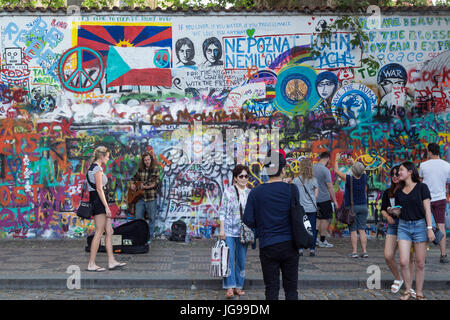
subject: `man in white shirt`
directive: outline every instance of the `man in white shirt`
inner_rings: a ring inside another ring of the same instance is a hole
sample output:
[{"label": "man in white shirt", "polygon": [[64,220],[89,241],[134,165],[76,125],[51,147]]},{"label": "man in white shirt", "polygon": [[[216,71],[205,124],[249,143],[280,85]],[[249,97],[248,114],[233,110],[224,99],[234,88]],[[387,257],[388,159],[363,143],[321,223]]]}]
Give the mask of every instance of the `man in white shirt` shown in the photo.
[{"label": "man in white shirt", "polygon": [[428,160],[424,162],[420,165],[419,172],[420,176],[423,177],[423,181],[429,188],[431,195],[431,209],[437,226],[444,235],[443,239],[440,242],[441,257],[440,260],[441,263],[448,263],[446,252],[446,234],[445,225],[446,197],[446,185],[449,178],[450,180],[450,164],[446,161],[440,159],[440,148],[438,144],[434,143],[430,143],[428,146]]}]

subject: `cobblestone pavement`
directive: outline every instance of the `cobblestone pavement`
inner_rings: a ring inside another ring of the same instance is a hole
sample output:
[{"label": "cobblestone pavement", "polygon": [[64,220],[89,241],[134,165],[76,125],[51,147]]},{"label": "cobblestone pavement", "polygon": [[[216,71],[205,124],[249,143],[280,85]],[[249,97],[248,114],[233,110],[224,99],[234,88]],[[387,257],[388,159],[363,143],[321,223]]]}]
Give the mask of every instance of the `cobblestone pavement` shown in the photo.
[{"label": "cobblestone pavement", "polygon": [[[102,290],[98,289],[62,290],[0,290],[0,300],[228,300],[224,298],[225,290],[194,290],[172,289],[150,289],[152,288],[138,289],[133,288],[131,289],[120,289]],[[393,294],[388,290],[350,289],[299,289],[299,300],[399,300],[401,293]],[[427,300],[450,300],[450,290],[423,290]],[[229,300],[265,300],[264,290],[247,290],[245,295],[238,298],[236,297]],[[280,289],[280,299],[284,300],[284,292]]]}]

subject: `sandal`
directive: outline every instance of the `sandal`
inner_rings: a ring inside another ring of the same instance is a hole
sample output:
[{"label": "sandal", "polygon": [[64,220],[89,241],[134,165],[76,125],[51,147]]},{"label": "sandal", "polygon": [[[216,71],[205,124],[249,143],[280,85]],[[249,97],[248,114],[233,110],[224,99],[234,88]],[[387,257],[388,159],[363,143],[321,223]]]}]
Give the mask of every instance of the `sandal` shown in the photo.
[{"label": "sandal", "polygon": [[230,289],[227,289],[226,293],[225,297],[226,295],[226,298],[230,298],[234,297],[233,289],[232,288],[228,288]]},{"label": "sandal", "polygon": [[416,294],[415,290],[411,288],[410,290],[411,294],[411,296],[415,299],[416,298]]},{"label": "sandal", "polygon": [[102,267],[98,266],[96,268],[92,269],[87,268],[86,271],[91,272],[102,272],[106,271],[106,269]]},{"label": "sandal", "polygon": [[240,289],[235,289],[234,292],[239,296],[245,295],[245,291],[243,291]]},{"label": "sandal", "polygon": [[409,300],[412,296],[412,295],[411,291],[405,291],[401,297],[400,299],[403,300]]},{"label": "sandal", "polygon": [[416,294],[418,295],[416,295],[416,300],[426,300],[425,296],[421,295]]},{"label": "sandal", "polygon": [[128,264],[126,263],[119,263],[113,266],[108,268],[110,270],[112,270],[123,267]]},{"label": "sandal", "polygon": [[398,292],[402,286],[404,282],[403,280],[395,280],[391,287],[391,292],[394,293],[398,293]]}]

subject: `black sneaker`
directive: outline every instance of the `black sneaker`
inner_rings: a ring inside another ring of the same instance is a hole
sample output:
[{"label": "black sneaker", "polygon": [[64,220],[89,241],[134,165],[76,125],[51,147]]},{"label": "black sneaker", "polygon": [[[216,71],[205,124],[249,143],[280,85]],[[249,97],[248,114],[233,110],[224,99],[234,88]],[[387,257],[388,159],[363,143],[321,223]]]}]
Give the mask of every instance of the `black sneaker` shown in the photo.
[{"label": "black sneaker", "polygon": [[449,262],[447,256],[448,255],[441,255],[440,258],[440,263],[444,263],[445,264]]},{"label": "black sneaker", "polygon": [[309,256],[312,257],[316,256],[315,255],[315,251],[310,251],[310,252]]}]

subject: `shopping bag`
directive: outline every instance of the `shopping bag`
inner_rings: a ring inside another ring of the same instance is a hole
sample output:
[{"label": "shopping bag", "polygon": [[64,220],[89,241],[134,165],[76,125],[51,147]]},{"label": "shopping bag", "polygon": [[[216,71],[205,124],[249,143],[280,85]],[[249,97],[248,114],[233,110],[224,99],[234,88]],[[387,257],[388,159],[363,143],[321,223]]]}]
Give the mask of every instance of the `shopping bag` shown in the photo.
[{"label": "shopping bag", "polygon": [[214,245],[211,252],[211,256],[210,275],[213,277],[225,277],[229,276],[230,272],[228,261],[229,253],[229,249],[224,240],[219,239]]}]

